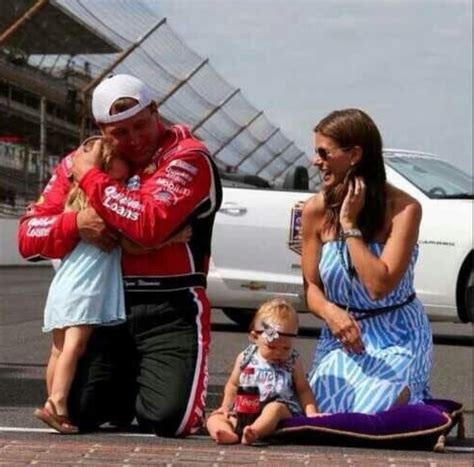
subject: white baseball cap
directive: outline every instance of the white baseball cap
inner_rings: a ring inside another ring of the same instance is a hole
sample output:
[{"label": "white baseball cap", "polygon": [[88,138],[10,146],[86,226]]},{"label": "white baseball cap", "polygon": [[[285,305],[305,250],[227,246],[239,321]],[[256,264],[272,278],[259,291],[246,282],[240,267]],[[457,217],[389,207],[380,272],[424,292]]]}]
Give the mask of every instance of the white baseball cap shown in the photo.
[{"label": "white baseball cap", "polygon": [[[94,90],[92,96],[92,112],[96,122],[104,124],[116,122],[124,120],[133,116],[148,106],[154,101],[153,92],[144,82],[133,76],[125,74],[117,74],[109,77],[100,82]],[[112,106],[117,100],[123,98],[131,98],[137,101],[136,105],[122,112],[111,115],[110,112]]]}]

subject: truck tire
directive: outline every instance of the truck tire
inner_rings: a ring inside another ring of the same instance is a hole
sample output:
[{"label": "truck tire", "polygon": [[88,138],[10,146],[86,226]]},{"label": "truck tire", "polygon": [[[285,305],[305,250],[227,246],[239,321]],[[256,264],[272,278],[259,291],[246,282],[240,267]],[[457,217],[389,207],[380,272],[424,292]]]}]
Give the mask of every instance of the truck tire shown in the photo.
[{"label": "truck tire", "polygon": [[474,256],[472,251],[467,257],[462,266],[459,276],[457,290],[457,304],[459,317],[462,322],[474,322]]},{"label": "truck tire", "polygon": [[465,290],[466,315],[470,323],[474,322],[474,268],[471,268],[470,273],[466,281]]}]

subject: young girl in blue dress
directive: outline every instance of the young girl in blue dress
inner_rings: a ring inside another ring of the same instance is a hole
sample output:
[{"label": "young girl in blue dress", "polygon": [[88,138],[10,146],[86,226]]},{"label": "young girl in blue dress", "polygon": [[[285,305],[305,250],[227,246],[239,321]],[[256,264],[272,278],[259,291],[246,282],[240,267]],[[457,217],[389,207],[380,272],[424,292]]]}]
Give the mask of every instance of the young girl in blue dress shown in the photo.
[{"label": "young girl in blue dress", "polygon": [[[91,244],[81,241],[74,250],[63,259],[51,283],[45,307],[43,332],[52,332],[52,346],[46,374],[48,398],[43,407],[34,411],[35,416],[61,433],[75,434],[78,430],[68,419],[67,408],[67,397],[74,377],[76,366],[96,325],[116,325],[125,321],[125,312],[120,261],[121,257],[121,250],[118,246],[108,253]],[[103,161],[103,168],[114,179],[124,182],[128,178],[129,170],[127,163],[118,157],[113,157],[110,150],[104,147],[102,155]],[[73,183],[64,208],[69,211],[79,211],[87,207],[87,199],[77,183]],[[86,146],[91,143],[85,142]]]},{"label": "young girl in blue dress", "polygon": [[293,341],[298,331],[298,317],[294,308],[288,303],[278,298],[263,304],[258,310],[250,327],[249,336],[251,343],[237,358],[230,376],[225,386],[221,406],[210,414],[207,423],[207,428],[212,438],[219,444],[232,444],[240,442],[236,431],[237,421],[234,404],[239,386],[257,386],[259,390],[261,413],[255,421],[243,429],[241,444],[251,444],[272,434],[275,430],[280,420],[296,415],[319,416],[312,392],[307,382],[299,354],[293,347]]}]

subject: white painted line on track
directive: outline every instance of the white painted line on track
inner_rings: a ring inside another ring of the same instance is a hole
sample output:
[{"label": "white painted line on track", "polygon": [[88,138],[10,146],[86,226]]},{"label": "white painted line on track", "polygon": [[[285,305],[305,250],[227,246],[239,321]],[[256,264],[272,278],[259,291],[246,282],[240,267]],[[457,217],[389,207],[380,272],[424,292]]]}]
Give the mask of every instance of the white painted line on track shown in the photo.
[{"label": "white painted line on track", "polygon": [[[12,427],[8,426],[4,427],[0,426],[0,432],[10,432],[33,433],[37,433],[60,434],[55,430],[51,428],[39,428],[17,427]],[[152,433],[137,433],[115,432],[96,431],[94,434],[98,434],[101,436],[116,436],[136,438],[154,438],[157,436]],[[206,439],[209,437],[202,435],[192,435],[195,440],[201,438]],[[86,435],[92,434],[94,433],[83,433]],[[77,436],[75,435],[67,435],[70,436]]]},{"label": "white painted line on track", "polygon": [[[10,432],[33,433],[45,433],[60,434],[55,430],[51,428],[38,428],[16,427],[0,427],[0,432]],[[102,436],[112,436],[135,437],[157,437],[153,434],[143,433],[124,433],[118,432],[110,433],[98,431],[96,434],[100,434]]]},{"label": "white painted line on track", "polygon": [[[55,430],[51,428],[38,428],[16,427],[10,427],[0,427],[0,432],[10,432],[33,433],[43,433],[60,434]],[[145,438],[152,437],[157,437],[153,434],[143,433],[122,433],[118,432],[110,433],[98,431],[96,434],[100,434],[102,436],[111,436],[134,437],[141,437]]]},{"label": "white painted line on track", "polygon": [[450,453],[474,453],[474,447],[470,446],[445,446],[445,452]]},{"label": "white painted line on track", "polygon": [[16,427],[12,427],[6,426],[8,427],[0,427],[0,432],[24,432],[28,433],[29,432],[50,433],[58,433],[57,431],[51,428],[34,428]]}]

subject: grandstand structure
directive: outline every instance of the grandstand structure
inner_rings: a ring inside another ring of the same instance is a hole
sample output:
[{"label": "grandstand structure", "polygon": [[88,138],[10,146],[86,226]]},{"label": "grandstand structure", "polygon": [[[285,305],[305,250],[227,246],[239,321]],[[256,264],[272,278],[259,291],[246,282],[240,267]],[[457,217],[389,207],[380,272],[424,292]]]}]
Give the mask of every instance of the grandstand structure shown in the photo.
[{"label": "grandstand structure", "polygon": [[90,81],[90,74],[85,70],[81,73],[77,70],[72,71],[65,67],[62,75],[54,75],[30,63],[29,58],[33,56],[73,56],[79,53],[118,53],[119,48],[55,3],[46,1],[14,0],[1,0],[0,5],[0,201],[12,207],[19,201],[20,207],[28,200],[36,197],[40,188],[49,176],[49,170],[61,154],[65,154],[78,143],[80,130],[76,96],[78,87]]},{"label": "grandstand structure", "polygon": [[1,0],[0,5],[0,200],[1,206],[22,207],[26,201],[36,198],[50,174],[52,167],[84,138],[98,131],[90,118],[90,94],[95,85],[108,74],[125,72],[140,76],[155,92],[161,115],[166,121],[185,123],[205,142],[221,170],[261,177],[275,184],[281,183],[285,175],[292,167],[302,166],[308,169],[311,187],[318,185],[318,177],[307,156],[261,111],[248,102],[241,90],[234,87],[218,74],[206,58],[202,58],[187,46],[172,29],[165,18],[159,17],[148,5],[146,0],[114,0],[112,9],[110,0]]}]

